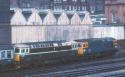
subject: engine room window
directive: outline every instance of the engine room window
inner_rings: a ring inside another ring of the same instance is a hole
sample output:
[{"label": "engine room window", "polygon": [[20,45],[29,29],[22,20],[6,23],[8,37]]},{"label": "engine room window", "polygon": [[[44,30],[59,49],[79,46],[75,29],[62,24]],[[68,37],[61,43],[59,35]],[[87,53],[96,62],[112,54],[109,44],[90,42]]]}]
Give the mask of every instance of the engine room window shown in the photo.
[{"label": "engine room window", "polygon": [[46,47],[46,45],[45,43],[43,47]]},{"label": "engine room window", "polygon": [[39,43],[39,48],[41,48],[41,45]]},{"label": "engine room window", "polygon": [[26,49],[26,53],[29,53],[29,49]]},{"label": "engine room window", "polygon": [[34,48],[37,48],[36,45],[33,45]]},{"label": "engine room window", "polygon": [[41,47],[43,47],[42,43],[41,45],[40,43]]},{"label": "engine room window", "polygon": [[49,44],[46,44],[46,47],[49,47]]},{"label": "engine room window", "polygon": [[49,44],[49,47],[51,47],[51,44]]}]

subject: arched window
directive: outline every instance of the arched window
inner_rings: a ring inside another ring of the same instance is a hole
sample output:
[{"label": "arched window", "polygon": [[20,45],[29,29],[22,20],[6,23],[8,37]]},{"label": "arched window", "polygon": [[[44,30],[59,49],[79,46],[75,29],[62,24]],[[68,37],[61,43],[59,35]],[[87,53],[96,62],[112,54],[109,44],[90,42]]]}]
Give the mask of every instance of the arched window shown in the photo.
[{"label": "arched window", "polygon": [[115,11],[111,11],[111,15],[112,23],[117,23],[118,17],[117,16],[117,12]]}]

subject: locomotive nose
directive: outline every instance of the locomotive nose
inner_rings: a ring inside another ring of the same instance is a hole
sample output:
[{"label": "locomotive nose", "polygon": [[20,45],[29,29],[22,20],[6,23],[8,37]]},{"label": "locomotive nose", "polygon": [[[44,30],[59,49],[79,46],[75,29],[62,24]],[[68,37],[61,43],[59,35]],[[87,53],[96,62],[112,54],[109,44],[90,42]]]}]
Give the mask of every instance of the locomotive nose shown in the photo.
[{"label": "locomotive nose", "polygon": [[117,40],[113,40],[113,46],[116,48],[118,48],[118,44]]},{"label": "locomotive nose", "polygon": [[84,42],[80,45],[82,46],[79,46],[77,52],[78,52],[78,56],[83,56],[86,50],[87,47],[88,49],[88,42]]}]

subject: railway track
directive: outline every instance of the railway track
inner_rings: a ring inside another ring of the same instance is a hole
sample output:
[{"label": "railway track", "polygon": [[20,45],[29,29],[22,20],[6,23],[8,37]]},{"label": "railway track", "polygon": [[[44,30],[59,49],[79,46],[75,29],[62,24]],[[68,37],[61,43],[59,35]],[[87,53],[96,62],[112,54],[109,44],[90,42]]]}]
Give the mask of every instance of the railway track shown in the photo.
[{"label": "railway track", "polygon": [[51,72],[47,73],[43,73],[41,72],[40,74],[40,70],[38,74],[33,74],[22,76],[25,77],[75,77],[84,75],[95,74],[99,73],[108,72],[112,71],[117,70],[125,69],[125,58],[114,58],[116,59],[111,59],[100,61],[91,62],[87,63],[82,63],[73,65],[69,66],[71,65],[65,67],[65,66],[62,68],[56,67],[53,69],[51,69]]},{"label": "railway track", "polygon": [[108,72],[101,73],[88,75],[82,76],[77,76],[80,77],[101,77],[99,76],[104,77],[125,77],[125,69],[121,70],[120,70]]},{"label": "railway track", "polygon": [[[63,72],[65,73],[62,72],[64,75],[61,76],[61,73],[55,74],[53,73],[64,71],[70,70],[69,71],[73,69],[73,70],[76,69],[81,69],[93,67],[100,65],[117,63],[125,62],[125,58],[124,54],[125,54],[124,50],[120,50],[116,56],[115,55],[110,57],[99,58],[86,60],[82,59],[78,61],[74,61],[58,64],[51,65],[47,66],[49,65],[45,66],[47,65],[40,67],[42,66],[38,67],[34,68],[35,67],[28,69],[24,69],[12,71],[2,72],[0,74],[1,77],[53,77],[54,75],[58,75],[55,77],[63,77],[63,76],[66,77],[71,75],[71,77],[75,76],[74,77],[87,75],[89,74],[96,74],[98,71],[98,73],[107,72],[107,70],[103,71],[102,71],[103,69],[99,71],[98,69],[95,73],[94,72],[92,73],[91,69],[87,73],[87,70],[85,74],[84,72],[86,71],[84,69],[83,72],[76,71],[76,73],[72,71],[68,73],[67,71],[67,73]],[[120,70],[124,68],[125,66],[122,68],[122,65],[121,67],[117,67],[117,68],[113,70],[117,70],[121,69]],[[120,74],[116,75],[119,77],[121,77]],[[108,71],[113,71],[110,69],[112,68],[108,69]],[[122,75],[124,75],[123,77],[125,76],[123,73]],[[74,75],[75,73],[77,75]],[[108,77],[110,77],[109,75]],[[88,73],[89,72],[91,73]],[[84,74],[81,74],[82,73]]]}]

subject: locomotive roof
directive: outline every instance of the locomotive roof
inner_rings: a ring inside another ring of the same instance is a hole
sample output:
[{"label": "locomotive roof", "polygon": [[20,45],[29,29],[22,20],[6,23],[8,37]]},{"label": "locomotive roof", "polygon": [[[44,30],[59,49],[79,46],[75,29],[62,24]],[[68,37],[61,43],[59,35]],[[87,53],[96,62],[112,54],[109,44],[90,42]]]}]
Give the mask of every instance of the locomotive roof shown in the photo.
[{"label": "locomotive roof", "polygon": [[52,44],[52,46],[55,42],[57,44],[66,43],[66,41],[62,40],[64,41],[49,41],[37,42],[24,43],[16,44],[13,46],[20,48],[28,48],[32,46],[32,45],[36,47],[38,47],[36,46],[40,47],[40,44],[50,44],[48,45]]},{"label": "locomotive roof", "polygon": [[104,38],[95,38],[83,39],[78,39],[74,41],[79,42],[93,41],[97,41],[101,40],[99,41],[103,40],[107,40],[110,41],[115,39],[113,38],[108,37]]},{"label": "locomotive roof", "polygon": [[23,43],[15,44],[17,45],[21,45],[22,46],[26,45],[39,44],[46,43],[50,44],[55,43],[59,43],[68,42],[64,40],[60,40],[62,41],[45,41],[39,42],[35,42]]},{"label": "locomotive roof", "polygon": [[23,44],[15,44],[14,47],[25,48],[29,47],[29,45]]},{"label": "locomotive roof", "polygon": [[39,42],[35,42],[23,43],[29,45],[33,44],[46,43],[62,43],[67,41],[63,40],[61,41],[47,41]]}]

